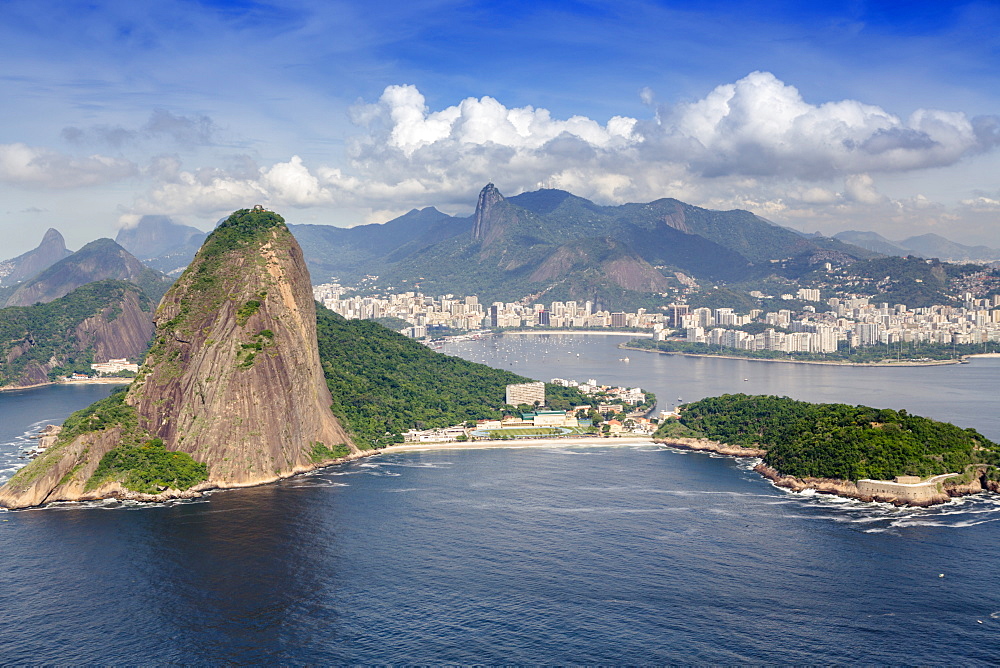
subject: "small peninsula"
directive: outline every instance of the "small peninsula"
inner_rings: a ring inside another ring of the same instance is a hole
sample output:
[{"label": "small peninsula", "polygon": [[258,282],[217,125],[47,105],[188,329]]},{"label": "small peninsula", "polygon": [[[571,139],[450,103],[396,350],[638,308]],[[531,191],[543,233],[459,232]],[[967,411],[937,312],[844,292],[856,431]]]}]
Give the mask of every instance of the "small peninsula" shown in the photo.
[{"label": "small peninsula", "polygon": [[682,406],[678,417],[664,421],[653,437],[659,442],[684,449],[709,451],[727,455],[763,458],[755,470],[778,485],[798,491],[809,489],[861,500],[920,506],[944,502],[953,497],[985,491],[1000,492],[1000,446],[975,431],[899,411],[841,404],[813,404],[784,397],[729,394],[705,399]]}]

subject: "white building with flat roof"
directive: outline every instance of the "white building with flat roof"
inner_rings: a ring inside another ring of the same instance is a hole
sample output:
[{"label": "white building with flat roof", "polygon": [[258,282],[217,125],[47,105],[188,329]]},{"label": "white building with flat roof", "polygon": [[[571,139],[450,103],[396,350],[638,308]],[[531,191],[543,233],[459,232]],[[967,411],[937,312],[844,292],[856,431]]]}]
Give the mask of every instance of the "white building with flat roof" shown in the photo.
[{"label": "white building with flat roof", "polygon": [[516,406],[522,404],[534,405],[536,401],[541,405],[545,405],[545,386],[544,382],[540,381],[536,382],[506,385],[506,404]]}]

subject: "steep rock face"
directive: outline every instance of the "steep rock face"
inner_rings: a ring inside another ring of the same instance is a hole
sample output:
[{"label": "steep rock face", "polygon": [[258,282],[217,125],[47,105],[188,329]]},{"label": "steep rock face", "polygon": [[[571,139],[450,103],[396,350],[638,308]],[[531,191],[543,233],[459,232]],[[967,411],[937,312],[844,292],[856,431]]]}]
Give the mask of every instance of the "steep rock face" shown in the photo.
[{"label": "steep rock face", "polygon": [[58,501],[73,501],[103,498],[121,487],[115,482],[93,490],[85,490],[85,483],[95,471],[102,457],[118,444],[122,430],[118,427],[109,430],[85,434],[76,438],[67,446],[54,451],[44,453],[31,465],[32,471],[24,470],[29,474],[14,478],[0,489],[0,505],[9,508],[25,508]]},{"label": "steep rock face", "polygon": [[0,262],[0,285],[11,285],[30,278],[72,253],[66,248],[63,236],[55,228],[50,228],[46,232],[39,246],[34,249],[15,258]]},{"label": "steep rock face", "polygon": [[142,359],[153,333],[152,313],[153,307],[137,287],[121,282],[107,281],[89,284],[62,298],[46,304],[0,310],[0,327],[9,339],[0,343],[0,388],[25,387],[49,382],[49,372],[67,365],[69,361],[86,362],[82,370],[91,362],[105,362],[112,358]]},{"label": "steep rock face", "polygon": [[[150,354],[126,401],[137,409],[142,426],[163,440],[168,449],[185,452],[209,467],[209,482],[219,486],[240,486],[272,481],[332,460],[337,446],[357,450],[329,408],[332,402],[320,365],[317,348],[315,306],[301,250],[280,217],[266,212],[238,212],[211,235],[187,270],[166,295],[156,315],[157,336]],[[274,224],[249,223],[249,232],[240,229],[240,213]]]},{"label": "steep rock face", "polygon": [[89,347],[93,348],[94,362],[105,362],[114,358],[141,359],[148,347],[153,334],[154,326],[149,312],[143,310],[140,295],[137,291],[129,291],[125,295],[120,304],[107,308],[99,314],[85,320],[75,329],[76,349],[82,351]]},{"label": "steep rock face", "polygon": [[484,247],[489,245],[502,234],[505,220],[504,211],[501,205],[506,201],[494,184],[490,183],[480,192],[474,217],[473,239],[482,242]]},{"label": "steep rock face", "polygon": [[302,253],[280,216],[263,210],[240,210],[214,230],[190,266],[166,296],[156,314],[156,338],[139,375],[126,394],[113,395],[70,417],[52,449],[17,473],[0,491],[0,506],[19,508],[55,501],[113,497],[152,500],[197,495],[201,489],[261,484],[324,465],[359,452],[331,411],[332,398],[326,384],[318,354],[315,306]]}]

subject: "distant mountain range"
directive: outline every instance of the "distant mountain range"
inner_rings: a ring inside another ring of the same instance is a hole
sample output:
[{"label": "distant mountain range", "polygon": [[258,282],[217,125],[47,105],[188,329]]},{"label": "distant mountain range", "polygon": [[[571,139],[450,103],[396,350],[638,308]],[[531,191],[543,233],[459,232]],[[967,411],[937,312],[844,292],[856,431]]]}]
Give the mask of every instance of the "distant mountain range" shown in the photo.
[{"label": "distant mountain range", "polygon": [[741,281],[780,270],[776,262],[785,261],[805,272],[821,263],[846,264],[875,254],[835,239],[809,238],[778,226],[747,211],[711,211],[672,199],[604,207],[561,190],[546,189],[505,198],[492,183],[480,192],[475,213],[469,217],[451,217],[433,208],[416,210],[384,224],[348,228],[308,225],[289,226],[303,247],[315,281],[334,277],[351,282],[369,274],[380,275],[379,284],[400,289],[421,289],[427,292],[477,294],[484,300],[573,299],[616,305],[679,285],[675,272],[710,281]]},{"label": "distant mountain range", "polygon": [[170,275],[179,275],[191,260],[208,234],[196,228],[175,223],[167,216],[146,215],[142,217],[135,226],[122,228],[117,234],[115,241],[149,267]]},{"label": "distant mountain range", "polygon": [[939,235],[931,233],[907,238],[901,241],[892,241],[875,232],[861,231],[844,231],[833,236],[837,239],[884,255],[904,257],[911,255],[930,259],[935,258],[950,262],[989,262],[1000,261],[1000,250],[984,246],[968,246],[951,241]]},{"label": "distant mountain range", "polygon": [[66,248],[63,236],[57,230],[50,228],[46,232],[38,247],[19,256],[5,261],[0,262],[0,286],[12,286],[37,274],[72,253]]},{"label": "distant mountain range", "polygon": [[65,257],[19,285],[7,299],[5,306],[26,306],[41,302],[46,303],[67,295],[79,287],[95,281],[110,279],[127,281],[139,286],[153,302],[157,303],[169,286],[170,280],[163,274],[147,267],[131,254],[111,239],[98,239],[86,245],[78,251]]},{"label": "distant mountain range", "polygon": [[[1000,251],[982,246],[963,246],[932,233],[894,242],[872,232],[845,231],[832,238],[799,233],[744,210],[715,211],[668,199],[604,207],[562,190],[544,189],[507,198],[491,183],[480,192],[473,216],[451,216],[431,207],[413,211],[385,223],[345,228],[323,225],[287,225],[302,247],[314,283],[335,279],[351,285],[375,274],[380,289],[419,290],[433,294],[478,294],[482,300],[589,300],[612,309],[662,302],[660,295],[679,288],[687,276],[709,284],[751,284],[773,278],[793,282],[828,263],[836,267],[885,255],[934,257],[949,261],[1000,261]],[[163,216],[143,216],[135,226],[121,229],[114,242],[107,238],[87,245],[74,260],[56,229],[49,230],[38,248],[0,264],[0,303],[24,304],[55,299],[88,280],[112,278],[144,282],[154,300],[165,290],[161,272],[176,275],[188,265],[207,234]],[[158,272],[141,276],[137,259]]]}]

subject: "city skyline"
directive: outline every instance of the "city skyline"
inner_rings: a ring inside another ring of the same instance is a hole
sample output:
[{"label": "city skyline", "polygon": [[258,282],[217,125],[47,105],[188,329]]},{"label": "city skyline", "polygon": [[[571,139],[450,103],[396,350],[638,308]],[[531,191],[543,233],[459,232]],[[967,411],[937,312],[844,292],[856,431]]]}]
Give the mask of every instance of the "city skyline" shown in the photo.
[{"label": "city skyline", "polygon": [[874,230],[893,240],[933,231],[959,242],[998,246],[1000,110],[996,50],[1000,11],[993,3],[861,3],[802,7],[797,3],[598,2],[480,3],[437,1],[364,5],[359,3],[171,2],[143,8],[129,3],[6,3],[0,28],[9,47],[2,74],[7,94],[0,145],[0,189],[6,203],[2,231],[11,257],[36,245],[46,227],[58,227],[74,249],[146,214],[162,214],[206,230],[232,209],[259,203],[281,212],[291,223],[353,225],[388,220],[412,208],[434,205],[451,214],[471,214],[476,192],[489,180],[511,195],[541,187],[558,187],[604,204],[672,197],[707,208],[744,208],[801,231]]}]

